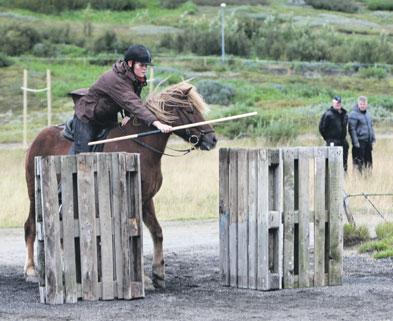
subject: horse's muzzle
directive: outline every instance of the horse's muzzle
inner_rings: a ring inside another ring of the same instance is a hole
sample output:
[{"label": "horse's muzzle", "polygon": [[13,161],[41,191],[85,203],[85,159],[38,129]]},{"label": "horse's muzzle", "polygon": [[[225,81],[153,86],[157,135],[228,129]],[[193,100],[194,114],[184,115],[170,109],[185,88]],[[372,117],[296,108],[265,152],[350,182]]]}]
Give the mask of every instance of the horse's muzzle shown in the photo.
[{"label": "horse's muzzle", "polygon": [[214,131],[213,133],[209,133],[201,136],[199,144],[199,148],[202,150],[206,150],[208,151],[212,149],[216,146],[217,140],[216,135],[215,137]]}]

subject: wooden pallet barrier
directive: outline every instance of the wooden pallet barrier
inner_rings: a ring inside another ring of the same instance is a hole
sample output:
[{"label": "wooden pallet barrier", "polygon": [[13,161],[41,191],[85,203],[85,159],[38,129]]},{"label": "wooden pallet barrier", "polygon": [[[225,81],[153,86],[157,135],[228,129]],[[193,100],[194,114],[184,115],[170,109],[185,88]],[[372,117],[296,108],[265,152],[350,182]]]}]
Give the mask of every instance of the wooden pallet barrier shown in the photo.
[{"label": "wooden pallet barrier", "polygon": [[96,154],[80,154],[76,156],[52,156],[35,158],[35,185],[37,244],[40,298],[41,302],[51,304],[74,303],[79,299],[90,300],[134,299],[144,297],[143,268],[141,190],[139,155],[123,153],[98,153]]},{"label": "wooden pallet barrier", "polygon": [[309,148],[291,148],[251,150],[239,149],[220,149],[220,260],[221,284],[228,286],[265,290],[285,288],[337,285],[342,283],[342,222],[343,210],[342,206],[343,184],[342,149],[338,147],[313,147]]}]

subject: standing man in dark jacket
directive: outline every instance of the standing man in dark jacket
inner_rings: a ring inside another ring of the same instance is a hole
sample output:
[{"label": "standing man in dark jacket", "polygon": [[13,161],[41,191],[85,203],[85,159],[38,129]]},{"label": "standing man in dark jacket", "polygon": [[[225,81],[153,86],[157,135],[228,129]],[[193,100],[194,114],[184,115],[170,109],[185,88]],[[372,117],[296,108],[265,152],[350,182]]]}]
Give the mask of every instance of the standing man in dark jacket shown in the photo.
[{"label": "standing man in dark jacket", "polygon": [[332,101],[332,106],[327,110],[325,112],[320,119],[319,128],[320,133],[325,141],[327,146],[334,144],[334,146],[343,146],[343,166],[345,171],[347,171],[347,167],[348,153],[349,145],[346,139],[347,131],[348,118],[347,111],[342,107],[341,102],[341,96],[335,96]]},{"label": "standing man in dark jacket", "polygon": [[349,115],[349,131],[352,141],[352,155],[354,167],[358,169],[360,174],[364,168],[372,169],[372,153],[373,145],[376,140],[372,122],[372,118],[368,110],[368,102],[366,96],[359,96],[357,104],[353,108]]},{"label": "standing man in dark jacket", "polygon": [[[171,131],[172,127],[158,121],[154,114],[145,107],[140,98],[141,90],[146,84],[146,79],[147,65],[150,65],[152,60],[150,52],[147,48],[141,45],[131,45],[124,54],[124,60],[119,60],[113,65],[112,70],[105,73],[89,89],[86,95],[77,100],[75,105],[74,126],[74,143],[70,153],[75,154],[92,151],[92,147],[88,146],[88,143],[96,138],[97,134],[104,129],[116,126],[118,114],[124,111],[127,116],[134,116],[149,126],[152,125],[166,133]],[[124,125],[130,117],[123,119],[122,125]]]}]

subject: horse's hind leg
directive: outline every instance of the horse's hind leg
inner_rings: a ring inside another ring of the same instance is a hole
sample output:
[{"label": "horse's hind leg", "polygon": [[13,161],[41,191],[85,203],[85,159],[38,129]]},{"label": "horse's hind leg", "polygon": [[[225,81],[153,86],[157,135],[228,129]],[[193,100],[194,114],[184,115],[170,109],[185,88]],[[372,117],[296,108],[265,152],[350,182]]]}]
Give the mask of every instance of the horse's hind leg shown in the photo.
[{"label": "horse's hind leg", "polygon": [[34,198],[32,201],[30,198],[30,209],[29,216],[25,223],[24,227],[25,231],[26,256],[25,268],[24,268],[26,280],[28,281],[35,282],[38,280],[37,275],[35,268],[34,257],[34,244],[36,232],[35,217],[35,207]]},{"label": "horse's hind leg", "polygon": [[165,271],[163,253],[163,236],[161,227],[158,222],[155,214],[155,210],[153,200],[150,200],[143,205],[143,220],[145,224],[149,230],[151,234],[153,242],[153,254],[152,277],[153,285],[157,288],[165,288]]}]

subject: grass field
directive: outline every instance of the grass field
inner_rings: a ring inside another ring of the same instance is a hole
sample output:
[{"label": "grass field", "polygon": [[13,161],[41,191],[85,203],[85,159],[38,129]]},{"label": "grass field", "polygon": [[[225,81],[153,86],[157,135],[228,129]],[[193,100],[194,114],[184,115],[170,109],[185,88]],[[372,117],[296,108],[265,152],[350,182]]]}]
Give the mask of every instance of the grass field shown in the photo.
[{"label": "grass field", "polygon": [[[269,146],[263,139],[248,140],[228,140],[220,142],[215,150],[208,152],[196,151],[181,158],[164,157],[162,163],[164,180],[163,187],[156,197],[156,207],[159,220],[217,219],[218,215],[218,151],[220,147],[241,147],[252,148]],[[24,150],[0,150],[0,162],[2,166],[0,170],[1,179],[0,184],[0,227],[7,227],[22,226],[27,216],[28,210],[28,201],[24,178],[23,164],[24,160]],[[390,137],[378,139],[377,135],[378,142],[374,152],[375,165],[372,174],[362,177],[352,172],[351,165],[345,180],[345,192],[350,193],[393,193],[393,177],[386,172],[392,162],[393,148]],[[350,208],[355,217],[356,223],[365,223],[371,228],[384,221],[364,199],[350,199]],[[372,201],[388,220],[392,220],[392,197],[373,197]],[[285,145],[297,146],[304,145],[322,145],[321,140],[317,136],[308,135]],[[184,145],[175,138],[170,145],[176,148]]]}]

